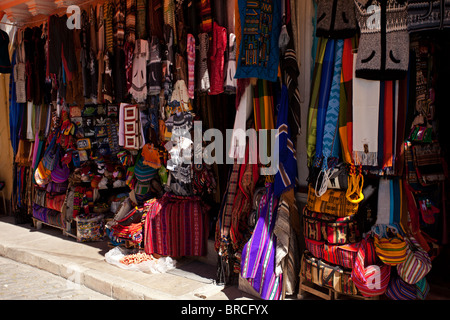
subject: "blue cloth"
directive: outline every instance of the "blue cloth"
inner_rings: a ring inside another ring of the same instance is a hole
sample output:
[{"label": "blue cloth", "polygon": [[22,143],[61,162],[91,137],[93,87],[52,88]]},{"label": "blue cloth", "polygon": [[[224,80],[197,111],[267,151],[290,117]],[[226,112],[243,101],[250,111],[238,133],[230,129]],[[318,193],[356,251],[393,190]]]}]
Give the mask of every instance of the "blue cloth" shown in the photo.
[{"label": "blue cloth", "polygon": [[340,106],[340,89],[342,65],[342,59],[344,40],[340,39],[341,40],[336,40],[335,51],[334,69],[332,82],[326,114],[322,148],[323,160],[322,169],[327,170],[329,165],[327,160],[332,160],[337,163],[339,156],[339,147],[340,149],[338,130],[338,121]]},{"label": "blue cloth", "polygon": [[295,186],[295,182],[297,177],[297,166],[296,153],[294,145],[290,138],[290,129],[288,125],[289,106],[288,104],[289,96],[287,87],[283,84],[281,91],[281,98],[277,118],[277,123],[278,135],[277,135],[279,150],[278,170],[275,176],[274,185],[274,192],[275,196],[279,196],[285,191]]},{"label": "blue cloth", "polygon": [[[12,72],[10,76],[9,107],[9,115],[10,133],[11,145],[15,156],[17,154],[18,148],[19,139],[20,137],[19,132],[22,119],[22,111],[24,108],[23,104],[16,102],[16,85],[14,81],[14,76]],[[14,50],[12,57],[12,67],[14,68],[16,61],[16,51]]]},{"label": "blue cloth", "polygon": [[335,40],[331,39],[328,39],[325,51],[322,67],[321,80],[319,94],[319,98],[317,114],[316,145],[316,155],[315,166],[319,167],[322,157],[322,151],[323,137],[325,122],[326,113],[329,100],[330,91],[332,82],[333,74],[335,47]]},{"label": "blue cloth", "polygon": [[280,0],[239,0],[238,2],[242,33],[239,56],[236,69],[235,78],[256,78],[263,79],[274,82],[277,80],[279,60],[279,51],[278,42],[281,29],[281,4]]}]

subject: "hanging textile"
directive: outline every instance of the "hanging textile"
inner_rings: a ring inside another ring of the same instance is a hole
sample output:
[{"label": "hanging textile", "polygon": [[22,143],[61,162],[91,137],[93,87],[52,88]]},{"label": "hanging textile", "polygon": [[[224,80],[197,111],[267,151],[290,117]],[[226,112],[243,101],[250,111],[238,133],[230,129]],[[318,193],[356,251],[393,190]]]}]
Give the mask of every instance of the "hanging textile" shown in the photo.
[{"label": "hanging textile", "polygon": [[258,220],[251,238],[244,247],[242,254],[241,275],[260,295],[263,300],[277,300],[281,297],[283,274],[275,275],[275,252],[277,239],[273,232],[274,226],[276,221],[277,213],[278,198],[273,195],[273,184],[266,184],[266,194],[261,198],[258,209]]},{"label": "hanging textile", "polygon": [[[280,0],[260,0],[256,1],[240,0],[238,2],[242,34],[242,38],[240,43],[239,56],[237,64],[236,79],[254,77],[275,82],[278,74],[279,54],[278,41],[281,29],[281,5]],[[260,19],[254,19],[255,15]]]},{"label": "hanging textile", "polygon": [[145,253],[150,254],[155,253],[174,257],[185,256],[201,256],[206,254],[206,236],[208,233],[204,205],[199,197],[185,197],[177,196],[166,193],[161,199],[155,199],[149,200],[146,204],[148,211],[144,225],[144,235]]},{"label": "hanging textile", "polygon": [[378,122],[380,106],[380,82],[355,77],[356,53],[353,60],[353,102],[352,114],[353,122],[353,157],[354,163],[358,165],[377,166],[378,162],[378,151],[379,153],[378,144]]},{"label": "hanging textile", "polygon": [[335,50],[334,67],[332,84],[330,89],[330,93],[327,110],[326,111],[325,124],[324,128],[322,152],[323,156],[322,165],[322,169],[326,171],[328,168],[332,169],[337,163],[339,159],[339,147],[340,147],[337,129],[338,125],[339,110],[340,104],[340,89],[342,65],[342,57],[344,41],[342,40],[337,40],[336,43]]},{"label": "hanging textile", "polygon": [[323,38],[319,39],[317,54],[315,61],[314,73],[313,75],[311,95],[310,103],[308,112],[307,143],[307,147],[308,167],[312,166],[314,158],[316,152],[317,122],[318,105],[319,101],[320,88],[323,66],[324,58],[328,40]]},{"label": "hanging textile", "polygon": [[321,76],[320,88],[318,105],[317,110],[316,138],[315,157],[315,166],[320,167],[321,165],[322,155],[323,137],[326,114],[330,93],[330,89],[332,84],[334,64],[335,48],[336,41],[330,38],[327,43],[323,61],[323,68]]},{"label": "hanging textile", "polygon": [[279,196],[284,192],[296,186],[297,172],[297,168],[296,151],[293,143],[290,137],[291,133],[290,127],[288,126],[289,108],[288,102],[289,96],[287,86],[282,85],[281,99],[277,116],[277,128],[278,130],[277,137],[279,145],[279,157],[278,170],[275,176],[274,185],[274,192],[275,196]]}]

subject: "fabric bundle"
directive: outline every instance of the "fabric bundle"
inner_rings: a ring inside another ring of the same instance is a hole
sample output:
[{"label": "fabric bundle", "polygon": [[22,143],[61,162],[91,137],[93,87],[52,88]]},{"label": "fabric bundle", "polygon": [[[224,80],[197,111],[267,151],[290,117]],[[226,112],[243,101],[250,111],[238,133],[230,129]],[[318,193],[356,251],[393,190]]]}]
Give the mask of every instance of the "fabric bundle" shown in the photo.
[{"label": "fabric bundle", "polygon": [[174,257],[185,256],[201,256],[206,254],[206,240],[207,230],[205,221],[206,217],[200,198],[196,197],[183,197],[167,194],[160,199],[156,199],[150,200],[147,204],[148,211],[144,225],[144,237],[145,253],[150,254],[155,253]]}]

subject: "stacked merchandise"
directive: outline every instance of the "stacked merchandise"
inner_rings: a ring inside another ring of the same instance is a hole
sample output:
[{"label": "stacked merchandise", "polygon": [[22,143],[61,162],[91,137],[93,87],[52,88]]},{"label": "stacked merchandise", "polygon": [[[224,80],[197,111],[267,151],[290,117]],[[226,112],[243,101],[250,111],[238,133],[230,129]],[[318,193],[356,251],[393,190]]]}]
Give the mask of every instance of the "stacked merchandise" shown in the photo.
[{"label": "stacked merchandise", "polygon": [[[308,204],[303,214],[303,222],[307,250],[304,254],[301,277],[339,292],[367,297],[385,296],[391,299],[413,300],[425,298],[430,287],[425,278],[431,268],[431,260],[437,255],[438,240],[424,232],[432,228],[443,204],[438,202],[445,175],[439,143],[433,140],[437,127],[432,114],[436,109],[434,85],[436,79],[429,51],[432,47],[420,41],[420,35],[408,33],[424,31],[429,24],[418,22],[418,7],[403,1],[356,1],[337,1],[337,7],[326,1],[319,1],[317,11],[317,48],[308,120],[307,152],[310,171],[308,197]],[[368,186],[373,189],[370,210],[366,208]],[[354,242],[341,248],[335,244],[341,241]],[[322,17],[340,17],[344,15],[348,18],[344,21]],[[341,284],[341,279],[346,279],[347,287]],[[363,226],[354,224],[353,221],[363,222]],[[322,260],[333,263],[325,266]]]}]

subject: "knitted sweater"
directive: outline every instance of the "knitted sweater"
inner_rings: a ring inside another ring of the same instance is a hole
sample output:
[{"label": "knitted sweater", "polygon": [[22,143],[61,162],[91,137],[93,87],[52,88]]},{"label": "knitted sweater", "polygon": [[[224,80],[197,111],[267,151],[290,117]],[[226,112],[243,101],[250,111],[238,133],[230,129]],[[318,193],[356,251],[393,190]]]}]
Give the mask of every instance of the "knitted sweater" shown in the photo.
[{"label": "knitted sweater", "polygon": [[316,37],[326,37],[338,39],[349,38],[355,35],[357,31],[357,23],[355,13],[355,8],[353,0],[317,0],[317,18]]},{"label": "knitted sweater", "polygon": [[407,8],[406,1],[394,0],[370,1],[372,0],[354,0],[356,5],[356,14],[361,33],[355,72],[356,77],[371,80],[397,80],[405,77],[408,69],[409,55],[409,35],[407,29]]},{"label": "knitted sweater", "polygon": [[450,0],[435,0],[431,1],[419,0],[409,0],[407,9],[408,13],[408,32],[416,32],[430,30],[442,29],[450,27]]}]

